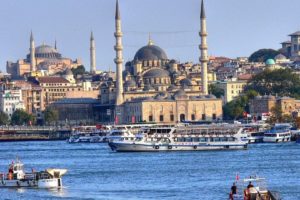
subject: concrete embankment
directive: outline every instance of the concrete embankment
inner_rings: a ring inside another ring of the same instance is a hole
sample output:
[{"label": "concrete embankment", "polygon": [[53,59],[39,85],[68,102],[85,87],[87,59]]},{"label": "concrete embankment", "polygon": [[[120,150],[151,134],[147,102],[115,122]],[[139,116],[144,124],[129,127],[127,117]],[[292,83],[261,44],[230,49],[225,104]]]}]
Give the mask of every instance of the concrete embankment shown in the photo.
[{"label": "concrete embankment", "polygon": [[19,127],[4,127],[0,128],[0,142],[9,141],[28,141],[49,140],[65,140],[70,137],[71,131],[71,130],[66,128],[50,127],[37,127],[39,126],[33,127],[25,127],[21,126]]}]

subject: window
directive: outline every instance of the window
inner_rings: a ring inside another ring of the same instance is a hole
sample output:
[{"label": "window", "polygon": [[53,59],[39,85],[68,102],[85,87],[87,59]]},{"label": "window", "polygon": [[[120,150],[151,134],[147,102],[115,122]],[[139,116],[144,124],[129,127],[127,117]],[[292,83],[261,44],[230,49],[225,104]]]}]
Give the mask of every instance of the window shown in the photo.
[{"label": "window", "polygon": [[216,120],[216,115],[215,112],[212,116],[213,120]]},{"label": "window", "polygon": [[163,122],[164,120],[164,116],[162,115],[160,115],[160,122]]},{"label": "window", "polygon": [[149,117],[149,121],[152,122],[153,120],[153,116],[151,114]]},{"label": "window", "polygon": [[170,121],[174,121],[174,115],[172,114],[170,114]]},{"label": "window", "polygon": [[192,114],[191,116],[191,120],[193,120],[194,122],[195,118],[195,114]]},{"label": "window", "polygon": [[204,114],[202,114],[202,120],[206,120],[206,115]]}]

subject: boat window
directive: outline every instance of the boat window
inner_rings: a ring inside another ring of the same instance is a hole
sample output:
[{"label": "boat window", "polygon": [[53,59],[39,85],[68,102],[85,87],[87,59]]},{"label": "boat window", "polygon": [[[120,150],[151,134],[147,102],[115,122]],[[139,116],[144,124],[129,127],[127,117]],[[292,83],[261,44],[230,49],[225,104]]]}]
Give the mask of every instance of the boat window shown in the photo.
[{"label": "boat window", "polygon": [[219,142],[220,140],[221,139],[217,137],[213,139],[215,140],[213,141]]},{"label": "boat window", "polygon": [[207,138],[200,138],[200,142],[207,142]]},{"label": "boat window", "polygon": [[234,138],[233,137],[229,137],[228,140],[229,141],[234,141]]},{"label": "boat window", "polygon": [[195,142],[199,142],[200,140],[200,138],[193,138],[194,143]]},{"label": "boat window", "polygon": [[192,142],[192,138],[186,138],[186,140],[184,141],[188,142]]}]

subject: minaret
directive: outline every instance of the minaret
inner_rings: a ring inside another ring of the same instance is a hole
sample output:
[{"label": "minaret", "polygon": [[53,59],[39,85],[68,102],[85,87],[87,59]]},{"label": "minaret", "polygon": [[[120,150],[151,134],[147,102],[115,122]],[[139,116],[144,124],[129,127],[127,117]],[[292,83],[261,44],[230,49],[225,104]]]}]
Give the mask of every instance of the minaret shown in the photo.
[{"label": "minaret", "polygon": [[208,93],[208,89],[207,70],[208,56],[207,49],[208,49],[207,42],[207,38],[206,21],[205,11],[204,4],[203,0],[202,0],[201,7],[201,12],[200,16],[201,24],[201,28],[199,34],[201,38],[201,43],[199,46],[200,52],[201,50],[201,55],[199,60],[201,63],[202,85],[202,93],[205,95],[209,94]]},{"label": "minaret", "polygon": [[116,31],[114,34],[114,35],[116,39],[116,44],[114,48],[116,52],[116,57],[114,60],[114,61],[116,64],[116,105],[121,105],[123,102],[123,82],[122,78],[123,58],[122,52],[123,48],[122,43],[122,39],[121,22],[120,13],[119,9],[118,0],[116,2],[115,25]]},{"label": "minaret", "polygon": [[91,32],[90,41],[90,73],[94,74],[96,71],[96,58],[95,47],[95,43],[94,39],[93,32]]},{"label": "minaret", "polygon": [[33,34],[31,31],[30,40],[30,71],[36,71],[36,66],[35,51],[35,46],[34,41]]},{"label": "minaret", "polygon": [[54,49],[57,50],[57,40],[55,38]]}]

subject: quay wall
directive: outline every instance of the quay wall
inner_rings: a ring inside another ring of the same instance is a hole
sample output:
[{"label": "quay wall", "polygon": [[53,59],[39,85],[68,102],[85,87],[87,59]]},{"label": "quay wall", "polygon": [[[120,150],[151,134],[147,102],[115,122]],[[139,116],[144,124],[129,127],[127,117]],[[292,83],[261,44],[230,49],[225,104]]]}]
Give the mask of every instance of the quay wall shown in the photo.
[{"label": "quay wall", "polygon": [[48,127],[1,127],[0,130],[0,142],[17,141],[26,141],[55,140],[65,140],[69,138],[71,133],[71,130],[66,128]]}]

